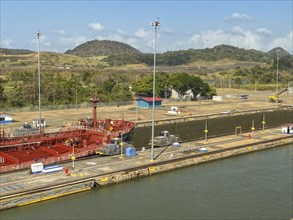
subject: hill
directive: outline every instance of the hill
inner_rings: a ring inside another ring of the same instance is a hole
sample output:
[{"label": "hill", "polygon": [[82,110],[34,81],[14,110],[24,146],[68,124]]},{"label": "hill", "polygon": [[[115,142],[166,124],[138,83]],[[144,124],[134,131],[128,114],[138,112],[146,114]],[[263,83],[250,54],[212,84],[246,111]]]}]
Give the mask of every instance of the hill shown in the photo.
[{"label": "hill", "polygon": [[24,49],[12,49],[4,48],[0,48],[0,54],[15,55],[26,54],[30,54],[35,52],[30,50]]},{"label": "hill", "polygon": [[[228,45],[220,45],[213,48],[198,49],[194,49],[174,51],[168,51],[164,53],[157,54],[157,65],[168,66],[186,65],[194,62],[203,61],[217,61],[227,59],[239,61],[252,62],[257,62],[264,63],[268,62],[271,58],[267,53],[261,51],[255,50],[248,50]],[[126,57],[119,55],[111,55],[103,60],[107,62],[111,65],[135,63],[144,63],[148,65],[153,65],[153,54],[132,54]]]},{"label": "hill", "polygon": [[290,53],[282,48],[281,47],[278,47],[274,48],[267,52],[268,55],[272,57],[277,57],[278,52],[280,57],[290,56]]},{"label": "hill", "polygon": [[[108,65],[101,60],[106,57],[105,56],[85,58],[73,55],[67,54],[58,53],[50,52],[40,52],[40,61],[42,69],[57,69],[62,71],[63,69],[82,68],[86,69],[89,68],[100,68]],[[2,69],[4,72],[4,68],[7,70],[11,70],[17,68],[29,69],[33,68],[33,69],[37,68],[37,58],[38,56],[36,52],[26,54],[1,54],[0,59]]]},{"label": "hill", "polygon": [[[248,50],[228,45],[220,45],[212,48],[198,49],[193,49],[174,51],[169,51],[162,53],[158,53],[156,62],[158,70],[177,71],[185,71],[192,74],[196,73],[199,74],[211,73],[219,71],[233,69],[237,67],[244,68],[267,65],[276,62],[276,51],[279,50],[279,68],[288,70],[293,68],[293,56],[282,48],[274,48],[267,53],[253,49]],[[99,68],[112,67],[118,69],[122,66],[128,67],[134,64],[136,67],[143,66],[144,71],[147,66],[153,66],[153,53],[143,53],[128,45],[120,42],[103,40],[103,41],[95,40],[84,43],[71,50],[67,51],[65,54],[48,52],[41,52],[41,64],[42,68],[56,69],[60,70],[78,68],[79,70],[91,68]],[[1,48],[2,53],[0,58],[1,66],[8,70],[12,68],[36,68],[36,53],[28,50],[14,50]]]},{"label": "hill", "polygon": [[104,40],[98,41],[100,40],[92,40],[94,41],[89,41],[80,45],[75,48],[71,50],[66,51],[65,54],[69,54],[78,56],[82,57],[103,56],[113,55],[130,54],[137,54],[141,52],[127,44],[115,41]]}]

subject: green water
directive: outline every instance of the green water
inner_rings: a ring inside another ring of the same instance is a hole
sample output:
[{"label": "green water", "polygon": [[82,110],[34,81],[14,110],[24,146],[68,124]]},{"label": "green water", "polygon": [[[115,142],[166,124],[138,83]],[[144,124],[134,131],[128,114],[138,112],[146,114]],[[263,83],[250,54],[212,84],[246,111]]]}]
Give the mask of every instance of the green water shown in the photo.
[{"label": "green water", "polygon": [[293,156],[293,144],[245,155],[186,168],[162,174],[104,187],[70,196],[26,206],[3,211],[0,214],[0,220],[13,219],[284,219],[288,220],[292,218],[293,196],[292,190]]}]

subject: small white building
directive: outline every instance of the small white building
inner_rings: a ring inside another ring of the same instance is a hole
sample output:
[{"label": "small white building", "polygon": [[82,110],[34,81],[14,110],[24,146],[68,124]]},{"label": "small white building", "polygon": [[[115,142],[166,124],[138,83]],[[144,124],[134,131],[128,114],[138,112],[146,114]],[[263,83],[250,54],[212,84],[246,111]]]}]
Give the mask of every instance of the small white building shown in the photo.
[{"label": "small white building", "polygon": [[12,115],[2,112],[0,112],[0,124],[8,124],[13,122]]},{"label": "small white building", "polygon": [[293,124],[285,124],[287,125],[283,125],[282,128],[282,133],[285,134],[293,134]]},{"label": "small white building", "polygon": [[212,96],[212,100],[217,101],[223,101],[223,96]]},{"label": "small white building", "polygon": [[[190,100],[194,98],[194,95],[192,91],[191,90],[187,90],[189,91],[186,91],[186,94],[181,98],[184,99]],[[176,90],[172,89],[171,92],[171,97],[175,99],[179,99],[180,98],[179,94]]]}]

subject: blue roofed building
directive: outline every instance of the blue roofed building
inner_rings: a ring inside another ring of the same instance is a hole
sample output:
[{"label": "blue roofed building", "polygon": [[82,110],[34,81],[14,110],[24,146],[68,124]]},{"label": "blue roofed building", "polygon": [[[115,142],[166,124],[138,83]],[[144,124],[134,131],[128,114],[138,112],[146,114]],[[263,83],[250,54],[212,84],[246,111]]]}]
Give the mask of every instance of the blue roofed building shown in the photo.
[{"label": "blue roofed building", "polygon": [[0,112],[0,124],[8,124],[13,122],[12,117],[12,115],[2,112]]},{"label": "blue roofed building", "polygon": [[[138,98],[137,99],[137,107],[142,108],[152,108],[153,106],[153,97],[140,97]],[[161,104],[164,99],[156,97],[155,98],[155,108],[157,107],[161,107]]]}]

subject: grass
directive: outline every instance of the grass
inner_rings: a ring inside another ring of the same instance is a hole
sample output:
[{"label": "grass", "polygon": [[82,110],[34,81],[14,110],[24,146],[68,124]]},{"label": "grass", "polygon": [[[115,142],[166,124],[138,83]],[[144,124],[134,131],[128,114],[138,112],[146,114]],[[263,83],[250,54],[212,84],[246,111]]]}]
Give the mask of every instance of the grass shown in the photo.
[{"label": "grass", "polygon": [[[51,67],[58,68],[85,67],[89,68],[92,67],[96,67],[107,66],[107,63],[100,61],[107,56],[102,56],[86,58],[80,57],[73,55],[57,53],[49,52],[41,52],[40,56],[41,58],[41,66],[45,68]],[[36,68],[37,64],[37,53],[31,53],[33,54],[17,55],[11,55],[1,54],[1,63],[2,67],[17,67],[32,68]]]}]

